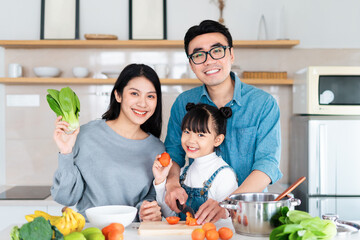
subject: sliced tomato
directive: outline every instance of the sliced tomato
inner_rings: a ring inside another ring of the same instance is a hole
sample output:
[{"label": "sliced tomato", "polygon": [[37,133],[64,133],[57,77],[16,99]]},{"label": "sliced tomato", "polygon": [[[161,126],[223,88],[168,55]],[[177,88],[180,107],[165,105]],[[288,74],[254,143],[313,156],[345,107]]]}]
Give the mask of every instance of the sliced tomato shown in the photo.
[{"label": "sliced tomato", "polygon": [[172,224],[177,224],[179,222],[180,218],[181,217],[173,216],[169,216],[171,217],[167,217],[166,219],[169,224],[174,225]]}]

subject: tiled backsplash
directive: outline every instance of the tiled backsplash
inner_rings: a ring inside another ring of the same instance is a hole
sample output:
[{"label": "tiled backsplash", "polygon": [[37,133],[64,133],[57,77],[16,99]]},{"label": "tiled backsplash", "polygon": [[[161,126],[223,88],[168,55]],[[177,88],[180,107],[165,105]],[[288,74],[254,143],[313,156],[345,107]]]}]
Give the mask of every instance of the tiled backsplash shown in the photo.
[{"label": "tiled backsplash", "polygon": [[[57,166],[57,149],[52,137],[54,126],[55,114],[50,110],[46,101],[46,89],[51,88],[61,89],[62,85],[5,85],[5,95],[30,94],[40,95],[40,105],[36,107],[5,107],[6,142],[6,184],[28,185],[35,184],[51,184],[53,174]],[[91,73],[90,77],[100,76],[101,71],[112,70],[120,71],[126,64],[131,62],[144,63],[152,65],[165,63],[170,65],[170,78],[183,78],[188,76],[187,60],[182,49],[93,49],[7,49],[5,59],[6,69],[9,63],[18,63],[22,65],[25,77],[35,77],[32,68],[36,66],[58,66],[62,71],[61,77],[72,77],[71,69],[75,66],[83,66],[88,67]],[[235,64],[240,71],[287,71],[290,79],[296,71],[309,65],[359,65],[358,61],[360,54],[360,49],[235,49]],[[289,140],[290,119],[292,115],[292,86],[286,85],[280,85],[268,86],[256,86],[270,93],[277,99],[281,112],[282,158],[280,167],[285,176],[279,182],[288,184]],[[108,97],[105,93],[110,91],[113,87],[108,85],[101,86],[71,85],[81,99],[81,107],[80,120],[81,124],[100,117],[107,107]],[[164,139],[171,106],[179,92],[195,86],[164,85],[163,90],[163,118],[164,118],[162,139]]]}]

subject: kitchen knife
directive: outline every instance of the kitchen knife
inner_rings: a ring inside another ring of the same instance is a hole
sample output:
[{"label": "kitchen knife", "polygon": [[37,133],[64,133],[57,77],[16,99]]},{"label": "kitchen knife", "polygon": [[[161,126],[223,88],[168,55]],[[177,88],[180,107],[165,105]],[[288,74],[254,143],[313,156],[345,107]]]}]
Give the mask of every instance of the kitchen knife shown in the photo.
[{"label": "kitchen knife", "polygon": [[176,199],[177,208],[183,213],[186,215],[187,211],[188,212],[192,215],[190,216],[193,217],[195,216],[195,214],[194,210],[190,207],[184,204],[185,205],[181,205],[178,199]]}]

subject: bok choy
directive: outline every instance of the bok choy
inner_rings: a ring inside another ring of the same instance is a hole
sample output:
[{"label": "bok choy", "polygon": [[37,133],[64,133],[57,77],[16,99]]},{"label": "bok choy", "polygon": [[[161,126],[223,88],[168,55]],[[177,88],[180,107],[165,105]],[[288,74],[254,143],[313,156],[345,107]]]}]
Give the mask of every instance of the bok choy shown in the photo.
[{"label": "bok choy", "polygon": [[79,126],[80,101],[74,91],[69,87],[64,87],[60,91],[53,89],[48,89],[47,92],[48,92],[47,96],[47,101],[51,109],[55,112],[57,116],[62,116],[62,121],[67,121],[70,125],[68,130],[72,131],[76,130]]}]

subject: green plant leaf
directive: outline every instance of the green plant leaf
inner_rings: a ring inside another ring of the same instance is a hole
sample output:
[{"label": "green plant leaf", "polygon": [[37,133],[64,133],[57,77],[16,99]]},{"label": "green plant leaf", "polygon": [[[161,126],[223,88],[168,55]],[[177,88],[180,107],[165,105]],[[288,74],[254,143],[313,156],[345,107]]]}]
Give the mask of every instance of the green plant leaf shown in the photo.
[{"label": "green plant leaf", "polygon": [[76,104],[76,112],[75,113],[77,116],[78,117],[80,110],[80,102],[78,97],[75,92],[74,92]]},{"label": "green plant leaf", "polygon": [[292,210],[288,212],[287,211],[287,216],[292,223],[298,224],[303,220],[308,219],[313,217],[308,213],[303,211],[297,210]]},{"label": "green plant leaf", "polygon": [[[69,123],[69,130],[72,131],[76,130],[79,126],[79,120],[80,102],[77,96],[70,87],[65,87],[59,91],[52,89],[48,89],[49,96],[46,97],[52,110],[59,116],[59,115],[63,116],[62,121],[65,121]],[[55,104],[57,101],[58,105]]]},{"label": "green plant leaf", "polygon": [[286,205],[285,207],[281,207],[280,209],[281,213],[282,216],[286,217],[288,212],[289,212],[289,209]]},{"label": "green plant leaf", "polygon": [[49,94],[47,96],[46,95],[47,101],[51,109],[56,113],[57,117],[59,116],[63,116],[64,115],[57,101]]},{"label": "green plant leaf", "polygon": [[74,93],[69,87],[65,87],[60,90],[59,96],[60,106],[64,112],[75,112],[74,104],[75,102]]},{"label": "green plant leaf", "polygon": [[276,227],[275,230],[274,228],[270,234],[269,239],[271,240],[275,240],[279,239],[277,237],[277,235],[283,233],[283,231],[285,227],[285,225],[280,225],[282,226]]},{"label": "green plant leaf", "polygon": [[48,89],[47,92],[53,97],[56,102],[60,105],[59,97],[59,93],[60,93],[58,90],[54,89]]},{"label": "green plant leaf", "polygon": [[298,230],[302,230],[304,228],[299,224],[287,224],[283,226],[285,226],[285,227],[283,231],[284,233],[288,233],[297,232]]}]

